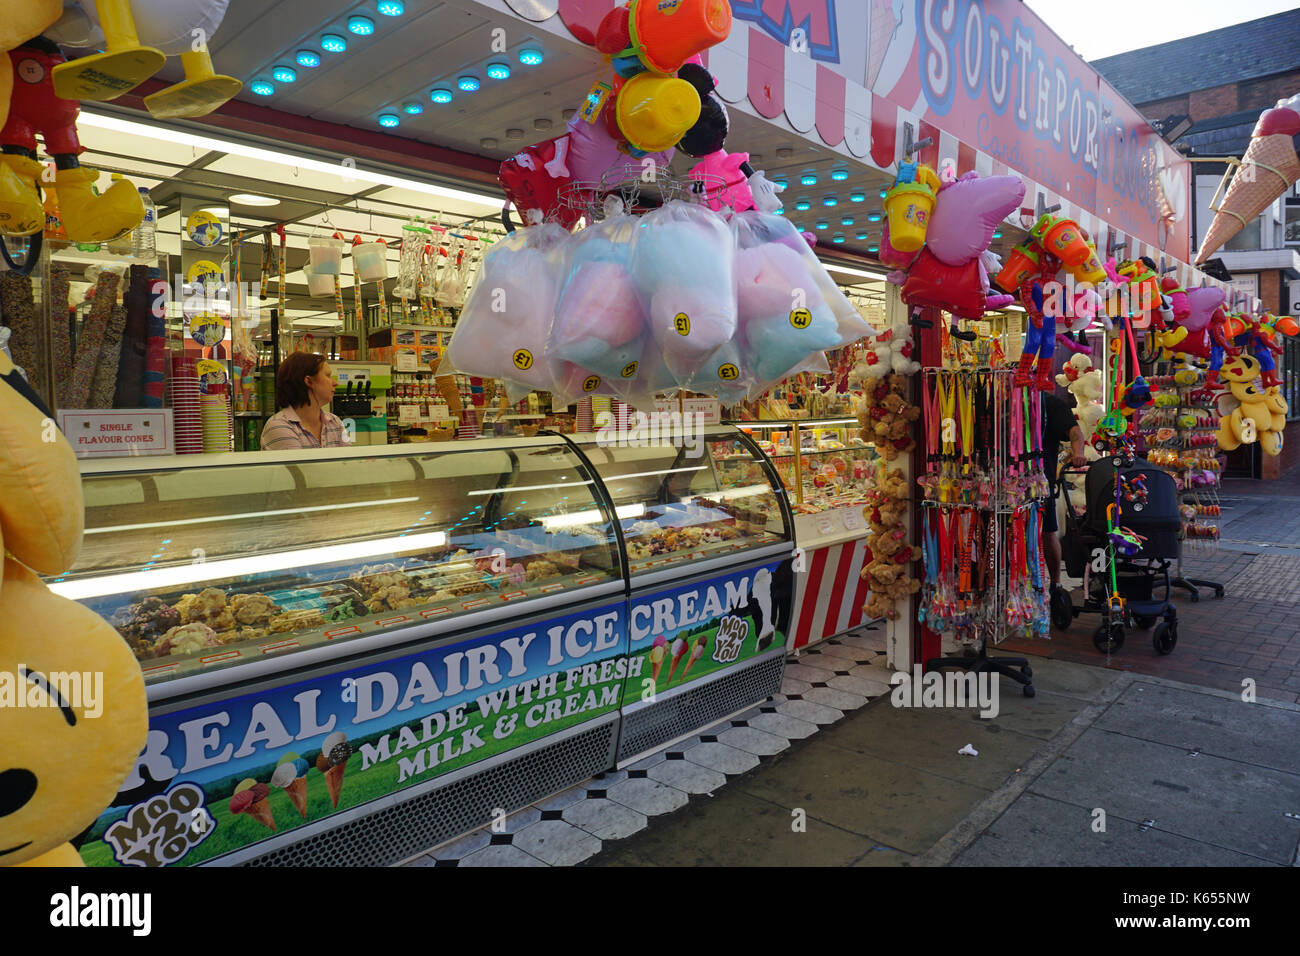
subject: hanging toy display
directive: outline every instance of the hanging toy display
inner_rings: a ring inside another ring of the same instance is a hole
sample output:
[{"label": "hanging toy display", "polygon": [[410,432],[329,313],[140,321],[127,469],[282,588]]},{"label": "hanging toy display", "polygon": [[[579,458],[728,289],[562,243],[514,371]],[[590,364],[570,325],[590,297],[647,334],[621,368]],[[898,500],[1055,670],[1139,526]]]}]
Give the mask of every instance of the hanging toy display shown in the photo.
[{"label": "hanging toy display", "polygon": [[[1054,391],[1053,364],[1056,342],[1056,322],[1059,306],[1049,299],[1047,285],[1053,281],[1061,266],[1060,260],[1046,250],[1040,250],[1038,270],[1036,274],[1022,281],[1018,289],[1018,298],[1028,317],[1023,345],[1015,381],[1018,386],[1033,385],[1043,391]],[[1037,362],[1036,379],[1030,372]]]},{"label": "hanging toy display", "polygon": [[[393,295],[404,302],[416,296],[417,286],[422,269],[425,247],[432,233],[428,228],[412,221],[403,225],[397,280],[393,289]],[[404,303],[403,310],[403,319],[405,319],[406,308]]]}]

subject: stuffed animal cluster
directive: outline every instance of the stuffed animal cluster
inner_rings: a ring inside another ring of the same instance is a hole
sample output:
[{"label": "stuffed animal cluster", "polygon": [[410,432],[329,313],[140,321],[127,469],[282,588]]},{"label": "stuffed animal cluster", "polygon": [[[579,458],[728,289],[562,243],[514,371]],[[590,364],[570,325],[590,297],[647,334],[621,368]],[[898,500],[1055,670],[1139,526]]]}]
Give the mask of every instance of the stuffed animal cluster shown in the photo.
[{"label": "stuffed animal cluster", "polygon": [[864,439],[874,442],[877,452],[887,461],[892,461],[900,455],[910,452],[915,447],[914,424],[921,415],[921,408],[910,403],[906,397],[907,381],[902,374],[892,374],[885,378],[868,380],[863,394],[854,400]]},{"label": "stuffed animal cluster", "polygon": [[1242,445],[1258,441],[1264,453],[1275,456],[1281,453],[1288,406],[1278,385],[1260,388],[1260,362],[1251,356],[1245,354],[1229,359],[1224,363],[1221,374],[1228,387],[1228,394],[1221,395],[1218,401],[1218,410],[1221,416],[1217,440],[1222,450],[1231,451]]},{"label": "stuffed animal cluster", "polygon": [[1086,444],[1091,444],[1093,431],[1104,413],[1102,402],[1104,384],[1101,370],[1093,367],[1092,359],[1087,354],[1077,353],[1063,366],[1061,373],[1056,375],[1055,380],[1058,386],[1066,388],[1075,399],[1075,413]]},{"label": "stuffed animal cluster", "polygon": [[871,532],[865,541],[872,560],[863,568],[862,577],[868,581],[870,593],[864,610],[869,617],[896,620],[902,615],[897,604],[920,589],[920,581],[911,574],[911,564],[921,557],[920,549],[908,543],[903,521],[908,508],[909,483],[900,470],[894,469],[886,474],[870,495],[870,503],[863,508]]},{"label": "stuffed animal cluster", "polygon": [[915,347],[911,337],[911,324],[900,322],[868,339],[858,362],[850,373],[851,383],[872,383],[891,374],[907,376],[919,372],[921,365],[914,359]]}]

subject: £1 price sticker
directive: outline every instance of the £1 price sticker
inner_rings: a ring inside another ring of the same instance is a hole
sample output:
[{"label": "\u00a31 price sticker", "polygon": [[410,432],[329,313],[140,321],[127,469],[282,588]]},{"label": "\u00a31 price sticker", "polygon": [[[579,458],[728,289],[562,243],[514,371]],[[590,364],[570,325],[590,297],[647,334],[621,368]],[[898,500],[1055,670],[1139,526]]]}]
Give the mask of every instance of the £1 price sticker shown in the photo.
[{"label": "\u00a31 price sticker", "polygon": [[689,316],[685,313],[678,313],[674,319],[674,329],[679,335],[688,336],[691,330],[691,322]]},{"label": "\u00a31 price sticker", "polygon": [[798,309],[791,312],[790,317],[790,322],[793,327],[801,330],[806,329],[810,326],[812,319],[811,312],[806,309]]},{"label": "\u00a31 price sticker", "polygon": [[532,367],[534,359],[531,352],[526,349],[518,349],[513,353],[512,358],[513,363],[518,369],[526,371]]}]

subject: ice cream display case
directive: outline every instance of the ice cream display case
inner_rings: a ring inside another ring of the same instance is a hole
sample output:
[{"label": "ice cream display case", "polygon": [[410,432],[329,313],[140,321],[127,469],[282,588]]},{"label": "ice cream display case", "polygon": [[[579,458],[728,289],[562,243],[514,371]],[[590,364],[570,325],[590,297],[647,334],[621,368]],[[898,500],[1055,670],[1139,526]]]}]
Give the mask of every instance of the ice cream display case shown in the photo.
[{"label": "ice cream display case", "polygon": [[392,864],[618,764],[626,755],[624,726],[664,712],[675,696],[694,695],[685,728],[659,719],[659,733],[688,733],[779,688],[782,592],[779,574],[793,547],[783,496],[773,478],[740,493],[722,486],[709,456],[684,464],[689,448],[633,449],[543,436],[424,445],[82,463],[87,530],[75,568],[46,583],[111,620],[139,657],[150,697],[149,743],[118,797],[79,843],[89,865]]},{"label": "ice cream display case", "polygon": [[[860,572],[871,561],[865,540],[869,532],[863,510],[881,464],[873,444],[861,438],[857,418],[836,417],[736,423],[766,455],[788,492],[794,514],[795,539],[800,555],[795,577],[795,605],[787,646],[792,651],[844,632],[867,622],[862,608],[869,594]],[[753,469],[744,452],[730,453],[724,446],[714,450],[725,485],[746,483]]]}]

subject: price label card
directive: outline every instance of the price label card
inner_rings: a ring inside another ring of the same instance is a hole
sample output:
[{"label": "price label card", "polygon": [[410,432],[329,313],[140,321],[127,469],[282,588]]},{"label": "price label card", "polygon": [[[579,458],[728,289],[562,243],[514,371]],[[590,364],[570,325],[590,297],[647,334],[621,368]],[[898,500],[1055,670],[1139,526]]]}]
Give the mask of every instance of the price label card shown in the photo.
[{"label": "price label card", "polygon": [[822,516],[817,519],[817,529],[819,534],[828,535],[833,532],[834,525],[832,519],[828,516]]},{"label": "price label card", "polygon": [[394,356],[395,362],[396,370],[400,372],[415,372],[419,370],[418,360],[417,355],[413,352],[399,352]]},{"label": "price label card", "polygon": [[419,420],[420,405],[400,405],[398,408],[398,419],[399,423],[412,423]]},{"label": "price label card", "polygon": [[448,421],[452,418],[449,407],[444,404],[440,405],[429,405],[429,418],[434,421]]},{"label": "price label card", "polygon": [[861,512],[856,509],[847,509],[843,511],[843,524],[846,530],[854,531],[862,529],[865,525]]}]

